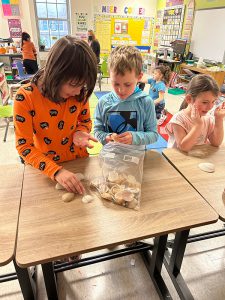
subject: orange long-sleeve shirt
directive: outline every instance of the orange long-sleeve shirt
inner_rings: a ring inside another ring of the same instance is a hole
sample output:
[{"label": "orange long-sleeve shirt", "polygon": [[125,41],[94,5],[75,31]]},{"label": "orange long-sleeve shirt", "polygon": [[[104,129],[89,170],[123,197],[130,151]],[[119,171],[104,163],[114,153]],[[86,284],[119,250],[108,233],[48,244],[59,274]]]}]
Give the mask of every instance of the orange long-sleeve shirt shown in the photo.
[{"label": "orange long-sleeve shirt", "polygon": [[35,85],[30,83],[20,88],[17,92],[14,103],[14,119],[16,142],[16,147],[20,156],[29,164],[38,169],[54,180],[54,174],[62,167],[57,163],[75,159],[78,157],[87,157],[88,155],[86,148],[80,148],[75,146],[72,139],[75,131],[81,130],[90,133],[92,124],[90,117],[89,103],[84,104],[79,102],[72,96],[64,102],[58,104],[51,101],[47,98],[43,96]]},{"label": "orange long-sleeve shirt", "polygon": [[33,43],[34,42],[27,41],[23,41],[22,51],[23,59],[23,60],[25,59],[36,60],[36,53],[37,55],[36,49]]}]

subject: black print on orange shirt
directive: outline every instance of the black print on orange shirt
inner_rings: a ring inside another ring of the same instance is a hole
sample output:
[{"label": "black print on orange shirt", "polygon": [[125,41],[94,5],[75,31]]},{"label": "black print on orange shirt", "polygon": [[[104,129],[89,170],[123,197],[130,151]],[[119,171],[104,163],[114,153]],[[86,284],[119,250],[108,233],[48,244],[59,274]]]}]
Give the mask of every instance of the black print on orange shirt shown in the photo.
[{"label": "black print on orange shirt", "polygon": [[29,114],[33,117],[35,116],[35,112],[36,111],[32,110],[28,112],[30,113]]},{"label": "black print on orange shirt", "polygon": [[74,149],[74,145],[73,143],[70,147],[70,150],[72,153],[76,151]]},{"label": "black print on orange shirt", "polygon": [[74,105],[75,106],[71,106],[70,109],[69,107],[70,113],[74,113],[77,109],[78,108]]},{"label": "black print on orange shirt", "polygon": [[63,138],[63,140],[61,142],[62,145],[64,145],[68,143],[69,139],[70,138],[65,137],[67,138]]},{"label": "black print on orange shirt", "polygon": [[109,111],[107,114],[107,119],[106,123],[108,128],[108,132],[112,133],[113,132],[119,134],[128,131],[137,131],[137,111]]},{"label": "black print on orange shirt", "polygon": [[47,154],[54,155],[56,154],[56,151],[52,150],[49,150],[47,153]]},{"label": "black print on orange shirt", "polygon": [[32,86],[28,86],[23,88],[27,91],[33,91],[33,87]]},{"label": "black print on orange shirt", "polygon": [[71,128],[72,131],[74,129],[74,125],[72,125]]},{"label": "black print on orange shirt", "polygon": [[46,163],[44,162],[40,162],[39,166],[39,170],[43,170],[42,171],[45,169],[46,165]]},{"label": "black print on orange shirt", "polygon": [[34,129],[33,128],[33,133],[36,134],[36,130]]},{"label": "black print on orange shirt", "polygon": [[16,121],[24,123],[22,122],[25,122],[25,118],[19,115],[16,115]]},{"label": "black print on orange shirt", "polygon": [[22,145],[26,143],[26,139],[22,138],[18,140],[18,145]]},{"label": "black print on orange shirt", "polygon": [[31,151],[31,149],[25,149],[22,153],[22,154],[25,158]]},{"label": "black print on orange shirt", "polygon": [[51,117],[56,116],[57,116],[58,112],[57,110],[53,110],[53,109],[49,111],[49,113]]},{"label": "black print on orange shirt", "polygon": [[44,141],[47,145],[50,144],[51,144],[52,140],[50,140],[50,139],[46,137],[45,136]]},{"label": "black print on orange shirt", "polygon": [[89,118],[85,120],[82,120],[82,122],[87,123],[90,121],[90,118]]},{"label": "black print on orange shirt", "polygon": [[61,120],[58,124],[58,129],[62,130],[64,126],[64,121]]},{"label": "black print on orange shirt", "polygon": [[60,156],[58,155],[57,155],[53,157],[54,162],[55,161],[59,161],[60,160]]},{"label": "black print on orange shirt", "polygon": [[49,126],[48,122],[41,122],[40,125],[41,128],[44,129],[48,128]]},{"label": "black print on orange shirt", "polygon": [[15,98],[15,100],[19,101],[23,101],[25,99],[24,95],[21,94],[17,94]]},{"label": "black print on orange shirt", "polygon": [[87,109],[84,109],[81,113],[82,115],[86,115],[87,111]]}]

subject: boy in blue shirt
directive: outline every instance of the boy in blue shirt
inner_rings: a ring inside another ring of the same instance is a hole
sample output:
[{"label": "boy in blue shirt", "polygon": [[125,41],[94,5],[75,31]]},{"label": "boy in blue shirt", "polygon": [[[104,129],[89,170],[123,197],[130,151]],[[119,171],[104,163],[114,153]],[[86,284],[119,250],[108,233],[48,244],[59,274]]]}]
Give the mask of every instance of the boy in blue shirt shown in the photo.
[{"label": "boy in blue shirt", "polygon": [[151,98],[152,98],[154,102],[156,115],[157,119],[160,119],[162,112],[163,111],[165,107],[165,103],[164,96],[166,89],[166,83],[167,85],[170,79],[171,71],[169,66],[160,65],[160,66],[155,67],[154,71],[153,72],[153,77],[146,80],[141,80],[141,82],[150,84],[149,94]]},{"label": "boy in blue shirt", "polygon": [[114,91],[102,96],[97,105],[95,111],[94,134],[95,136],[103,145],[111,141],[114,141],[126,144],[145,145],[156,142],[158,137],[154,104],[150,97],[147,94],[137,87],[137,84],[143,76],[142,69],[142,56],[137,48],[130,46],[120,46],[112,50],[109,60],[109,68],[111,81]]}]

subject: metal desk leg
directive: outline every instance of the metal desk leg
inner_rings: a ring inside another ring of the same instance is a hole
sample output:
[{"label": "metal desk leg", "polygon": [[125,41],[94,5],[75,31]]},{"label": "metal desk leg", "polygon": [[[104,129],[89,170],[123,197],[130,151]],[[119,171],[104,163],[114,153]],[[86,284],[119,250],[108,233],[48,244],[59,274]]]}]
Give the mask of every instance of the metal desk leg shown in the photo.
[{"label": "metal desk leg", "polygon": [[48,297],[49,300],[58,300],[57,284],[56,281],[54,270],[53,262],[49,262],[51,263],[42,264],[42,267],[45,284]]},{"label": "metal desk leg", "polygon": [[35,300],[36,298],[36,286],[34,281],[32,278],[29,268],[21,268],[16,264],[15,260],[13,260],[15,268],[17,275],[18,280],[20,285],[24,300]]},{"label": "metal desk leg", "polygon": [[186,246],[189,233],[189,230],[188,230],[176,233],[171,255],[169,260],[168,255],[165,256],[165,258],[164,263],[170,276],[173,283],[179,295],[181,300],[194,300],[194,298],[191,293],[184,280],[180,272]]},{"label": "metal desk leg", "polygon": [[161,274],[162,265],[166,248],[167,239],[167,235],[163,235],[165,236],[156,237],[154,241],[154,245],[153,250],[151,255],[149,251],[142,252],[142,256],[145,264],[153,282],[159,295],[160,299],[172,299],[172,298],[162,277]]}]

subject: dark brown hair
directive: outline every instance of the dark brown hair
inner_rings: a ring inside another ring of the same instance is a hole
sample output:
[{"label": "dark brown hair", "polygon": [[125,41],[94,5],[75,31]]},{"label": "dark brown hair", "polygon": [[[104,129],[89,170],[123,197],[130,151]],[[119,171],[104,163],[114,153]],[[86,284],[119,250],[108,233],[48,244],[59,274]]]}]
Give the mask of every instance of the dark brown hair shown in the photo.
[{"label": "dark brown hair", "polygon": [[[199,74],[192,78],[187,87],[186,94],[186,95],[189,94],[194,99],[201,93],[206,92],[210,92],[217,97],[219,94],[219,88],[215,80],[210,75],[204,74]],[[186,98],[185,98],[180,107],[180,110],[185,109],[188,105]]]},{"label": "dark brown hair", "polygon": [[97,72],[97,64],[95,55],[87,43],[72,36],[65,36],[60,39],[54,44],[50,50],[46,64],[42,69],[37,72],[32,81],[34,83],[41,86],[41,91],[44,97],[46,97],[55,102],[65,101],[59,95],[61,86],[69,80],[78,85],[84,85],[79,95],[75,97],[79,102],[86,101],[92,93],[96,82]]},{"label": "dark brown hair", "polygon": [[162,81],[164,81],[165,84],[168,84],[171,76],[171,70],[169,66],[160,65],[158,66],[157,66],[153,69],[155,70],[159,70],[163,76]]},{"label": "dark brown hair", "polygon": [[142,57],[140,51],[136,48],[132,46],[119,46],[115,48],[114,48],[111,53],[108,62],[109,70],[112,71],[117,72],[115,73],[124,76],[124,75],[126,71],[132,72],[134,70],[136,75],[139,76],[142,71]]},{"label": "dark brown hair", "polygon": [[28,41],[30,39],[30,35],[26,32],[22,32],[21,43],[21,48],[22,48],[24,41]]}]

